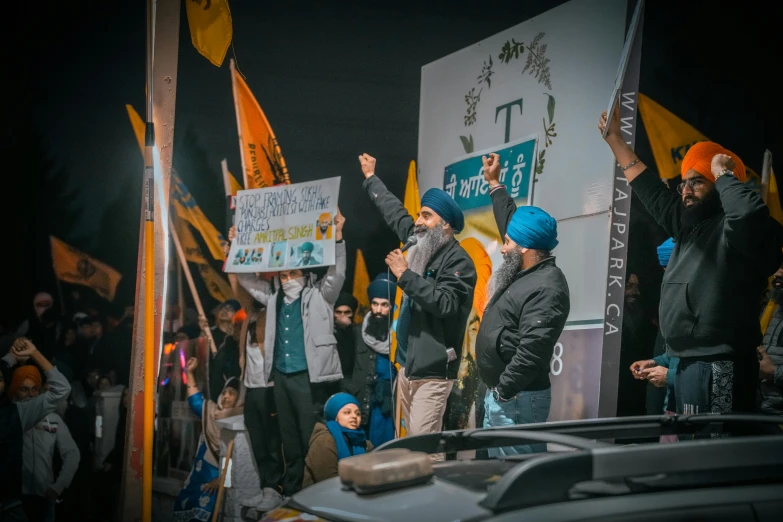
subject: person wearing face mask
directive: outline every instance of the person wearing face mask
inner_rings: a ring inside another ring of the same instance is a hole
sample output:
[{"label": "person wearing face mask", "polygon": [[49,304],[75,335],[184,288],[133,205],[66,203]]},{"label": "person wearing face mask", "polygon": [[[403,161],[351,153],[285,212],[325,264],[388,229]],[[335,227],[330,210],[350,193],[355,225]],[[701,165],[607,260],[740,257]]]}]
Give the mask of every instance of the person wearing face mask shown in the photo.
[{"label": "person wearing face mask", "polygon": [[760,384],[759,388],[760,408],[763,413],[778,415],[783,415],[783,334],[783,294],[783,265],[773,276],[771,298],[776,308],[763,337],[763,343],[757,349],[759,356],[759,374]]},{"label": "person wearing face mask", "polygon": [[[24,433],[22,484],[23,504],[29,522],[53,521],[56,501],[70,485],[78,468],[80,457],[80,452],[66,424],[57,413],[49,413],[33,428]],[[36,366],[26,365],[17,368],[14,372],[11,384],[8,389],[9,396],[18,404],[34,399],[40,395],[42,386],[42,375]],[[55,446],[62,461],[62,466],[55,481],[53,465]]]},{"label": "person wearing face mask", "polygon": [[[272,382],[286,464],[286,472],[283,482],[284,495],[291,496],[302,488],[304,462],[310,438],[316,422],[321,415],[326,398],[333,394],[343,377],[333,323],[334,307],[345,279],[346,249],[343,239],[344,218],[339,211],[334,218],[335,248],[335,265],[329,267],[324,277],[317,281],[315,274],[296,269],[282,271],[270,281],[251,274],[237,274],[238,283],[248,291],[253,298],[266,307],[266,322],[263,349],[253,358],[248,350],[244,379],[249,388],[268,387]],[[229,240],[236,238],[236,231],[233,226],[229,233]]]},{"label": "person wearing face mask", "polygon": [[324,415],[326,422],[316,424],[313,431],[305,464],[304,488],[338,475],[338,461],[350,456],[360,455],[372,450],[373,446],[371,442],[367,440],[365,432],[361,427],[362,416],[358,400],[348,393],[340,392],[329,398],[324,407]]}]

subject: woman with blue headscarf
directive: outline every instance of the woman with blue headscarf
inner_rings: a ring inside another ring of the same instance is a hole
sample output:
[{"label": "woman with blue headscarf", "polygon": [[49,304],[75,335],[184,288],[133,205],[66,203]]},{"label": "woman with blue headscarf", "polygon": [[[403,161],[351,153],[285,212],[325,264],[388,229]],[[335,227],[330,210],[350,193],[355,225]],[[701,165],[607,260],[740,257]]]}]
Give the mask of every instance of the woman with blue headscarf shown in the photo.
[{"label": "woman with blue headscarf", "polygon": [[365,431],[361,427],[361,412],[359,402],[354,396],[347,393],[341,392],[330,397],[325,404],[324,413],[326,423],[317,423],[311,437],[307,456],[305,460],[305,469],[303,487],[307,487],[315,483],[337,476],[338,472],[338,461],[346,457],[363,454],[372,449],[372,444],[367,440]]}]

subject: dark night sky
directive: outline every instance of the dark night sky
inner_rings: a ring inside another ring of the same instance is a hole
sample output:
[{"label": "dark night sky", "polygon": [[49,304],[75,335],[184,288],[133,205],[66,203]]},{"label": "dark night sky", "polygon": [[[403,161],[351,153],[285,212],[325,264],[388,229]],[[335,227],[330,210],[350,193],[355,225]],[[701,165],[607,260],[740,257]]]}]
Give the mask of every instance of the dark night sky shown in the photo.
[{"label": "dark night sky", "polygon": [[[378,172],[396,194],[402,195],[408,162],[417,156],[420,67],[562,3],[558,1],[472,2],[369,2],[332,8],[325,2],[261,2],[254,0],[230,0],[234,24],[234,45],[239,66],[273,126],[295,182],[342,175],[341,206],[347,218],[346,236],[350,246],[368,249],[371,275],[383,268],[382,255],[396,244],[361,191],[357,154],[368,151],[379,159]],[[129,102],[144,114],[144,1],[105,2],[92,0],[76,3],[28,3],[17,16],[19,33],[3,35],[16,46],[8,68],[22,73],[11,103],[6,101],[10,118],[4,132],[13,132],[14,118],[32,118],[44,133],[56,159],[66,167],[80,194],[75,204],[85,207],[83,227],[69,239],[89,251],[108,203],[117,198],[140,198],[122,190],[129,179],[141,175],[141,159],[123,107]],[[758,172],[765,147],[782,155],[780,123],[780,49],[774,17],[763,2],[681,2],[648,0],[643,35],[641,90],[715,140],[734,150]],[[210,167],[220,187],[220,159],[227,157],[231,170],[239,174],[240,168],[228,59],[219,70],[198,54],[192,46],[182,7],[176,125],[178,133],[190,128],[208,154]],[[221,207],[220,193],[193,191],[204,209]],[[644,136],[637,141],[643,160],[653,162]],[[210,217],[220,226],[224,216],[212,211]],[[595,107],[596,119],[604,107]]]}]

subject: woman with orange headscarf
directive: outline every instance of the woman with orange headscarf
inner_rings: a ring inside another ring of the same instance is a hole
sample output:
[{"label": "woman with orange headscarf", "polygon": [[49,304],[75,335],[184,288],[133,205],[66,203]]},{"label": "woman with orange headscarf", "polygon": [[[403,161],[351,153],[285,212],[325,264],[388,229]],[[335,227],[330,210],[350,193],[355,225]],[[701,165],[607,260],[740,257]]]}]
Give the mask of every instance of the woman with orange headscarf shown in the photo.
[{"label": "woman with orange headscarf", "polygon": [[[782,262],[783,229],[770,215],[769,210],[759,195],[745,183],[746,171],[744,164],[736,154],[713,142],[700,142],[690,147],[682,163],[682,182],[677,188],[679,195],[666,189],[654,172],[646,167],[626,143],[621,133],[618,108],[608,123],[605,112],[599,121],[599,131],[609,126],[606,140],[631,187],[654,218],[676,241],[663,279],[660,304],[660,327],[670,356],[681,357],[675,377],[677,413],[707,413],[750,412],[755,410],[755,393],[760,369],[755,349],[761,342],[759,319],[760,298],[766,288],[768,276],[775,272]],[[634,370],[643,374],[655,364],[650,361],[648,365]]]}]

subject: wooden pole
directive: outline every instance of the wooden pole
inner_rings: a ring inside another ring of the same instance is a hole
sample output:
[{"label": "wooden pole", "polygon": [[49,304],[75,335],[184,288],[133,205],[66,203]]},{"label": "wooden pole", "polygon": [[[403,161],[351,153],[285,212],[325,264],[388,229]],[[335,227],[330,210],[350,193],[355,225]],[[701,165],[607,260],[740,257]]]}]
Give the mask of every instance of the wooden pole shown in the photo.
[{"label": "wooden pole", "polygon": [[241,115],[240,114],[237,96],[236,75],[237,73],[234,60],[230,58],[230,67],[232,83],[232,87],[237,123],[238,138],[239,142],[244,188],[246,189],[250,188],[247,173],[245,154],[244,143],[242,137]]},{"label": "wooden pole", "polygon": [[218,494],[213,512],[212,522],[218,522],[220,511],[225,491],[224,485],[229,463],[232,456],[234,442],[233,438],[228,442],[227,454],[221,470]]},{"label": "wooden pole", "polygon": [[762,191],[762,197],[765,203],[767,203],[768,197],[769,188],[772,165],[772,155],[770,151],[766,150],[763,157],[763,162],[761,179]]},{"label": "wooden pole", "polygon": [[[174,243],[178,258],[192,295],[199,316],[206,317],[202,304],[197,292],[195,284],[182,247],[171,216],[169,214],[169,228],[172,239]],[[210,329],[206,329],[206,335],[211,349],[216,348]]]}]

